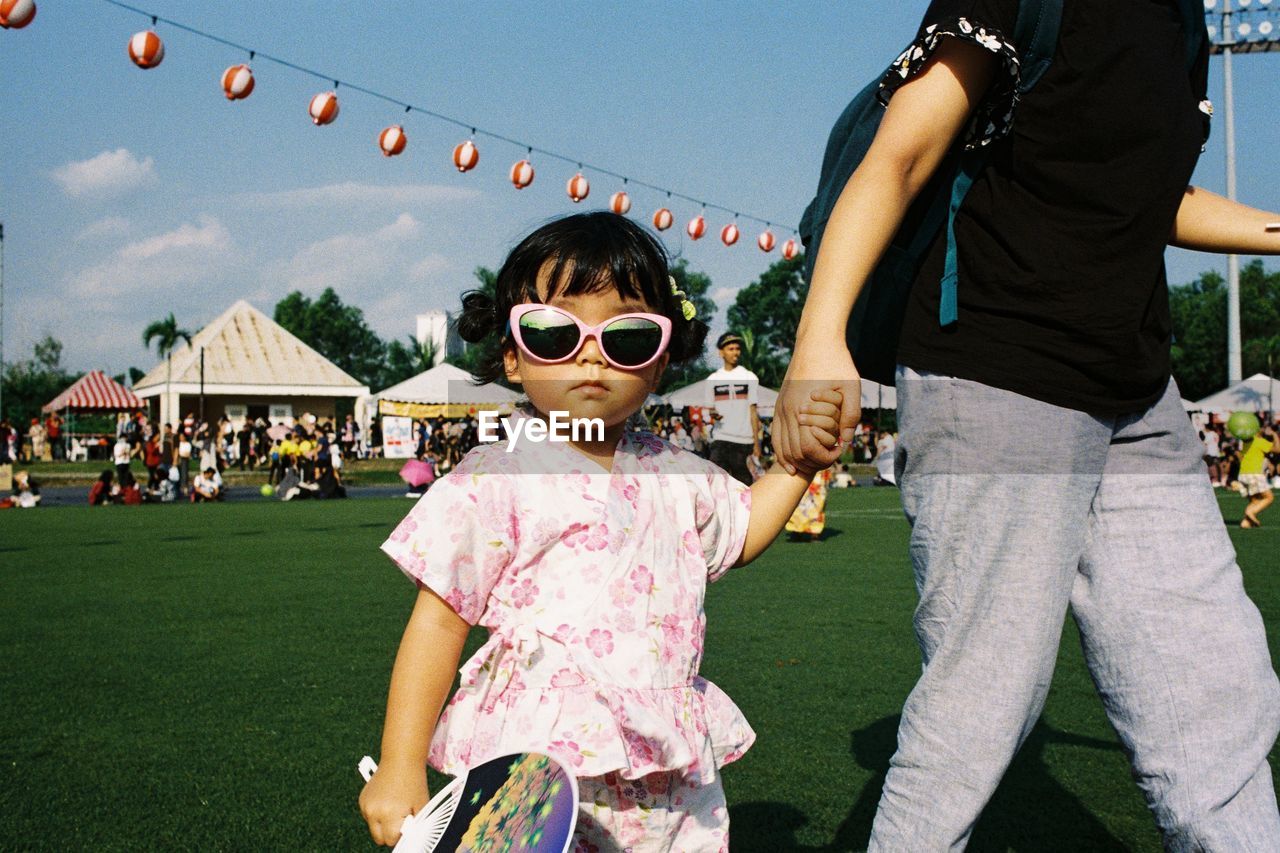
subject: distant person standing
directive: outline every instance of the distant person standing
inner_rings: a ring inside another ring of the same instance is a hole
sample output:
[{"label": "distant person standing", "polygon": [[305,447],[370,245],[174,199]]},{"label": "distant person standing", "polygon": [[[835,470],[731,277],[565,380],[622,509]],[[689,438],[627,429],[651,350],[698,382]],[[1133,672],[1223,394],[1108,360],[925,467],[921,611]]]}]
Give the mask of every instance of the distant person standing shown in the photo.
[{"label": "distant person standing", "polygon": [[45,422],[46,436],[51,448],[53,460],[59,460],[65,458],[65,450],[62,439],[62,419],[55,413],[50,413]]},{"label": "distant person standing", "polygon": [[175,452],[176,465],[179,472],[178,488],[180,495],[187,495],[189,488],[190,465],[193,451],[193,444],[184,427],[183,432],[179,434]]},{"label": "distant person standing", "polygon": [[1238,478],[1248,501],[1240,526],[1246,529],[1262,527],[1259,514],[1270,506],[1274,499],[1269,481],[1265,472],[1267,454],[1273,450],[1277,436],[1268,426],[1263,426],[1261,430],[1250,442],[1240,458]]},{"label": "distant person standing", "polygon": [[725,332],[716,342],[724,366],[708,376],[706,406],[714,410],[710,460],[749,487],[753,480],[746,463],[749,456],[760,457],[761,426],[757,411],[759,380],[755,374],[739,364],[743,340],[737,333]]},{"label": "distant person standing", "polygon": [[130,470],[130,465],[132,453],[132,448],[126,435],[122,431],[118,436],[113,448],[113,461],[116,471],[116,476],[119,482],[125,482],[126,475]]},{"label": "distant person standing", "polygon": [[31,445],[31,461],[36,461],[43,460],[46,452],[46,429],[38,418],[32,418],[28,433]]},{"label": "distant person standing", "polygon": [[340,441],[343,458],[352,458],[355,453],[359,432],[359,426],[355,423],[353,415],[347,414],[343,424]]}]

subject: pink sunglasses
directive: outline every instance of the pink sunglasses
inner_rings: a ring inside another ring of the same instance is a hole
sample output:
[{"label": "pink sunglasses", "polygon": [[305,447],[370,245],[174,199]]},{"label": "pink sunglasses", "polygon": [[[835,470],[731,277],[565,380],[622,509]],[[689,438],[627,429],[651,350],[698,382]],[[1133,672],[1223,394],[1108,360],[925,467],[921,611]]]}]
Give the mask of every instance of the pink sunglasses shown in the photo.
[{"label": "pink sunglasses", "polygon": [[665,316],[649,313],[628,313],[615,316],[591,328],[568,311],[541,303],[525,303],[512,306],[506,329],[521,350],[533,360],[549,364],[567,361],[578,352],[589,336],[594,337],[605,360],[613,367],[624,370],[639,370],[655,362],[668,347],[672,329],[671,320]]}]

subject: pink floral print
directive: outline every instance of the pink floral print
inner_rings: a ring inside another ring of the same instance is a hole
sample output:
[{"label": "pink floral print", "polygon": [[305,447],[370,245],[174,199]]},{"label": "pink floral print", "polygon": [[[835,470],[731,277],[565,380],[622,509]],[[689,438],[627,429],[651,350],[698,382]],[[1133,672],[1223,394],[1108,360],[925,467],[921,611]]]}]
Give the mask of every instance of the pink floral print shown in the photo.
[{"label": "pink floral print", "polygon": [[521,443],[509,455],[504,444],[481,445],[427,491],[381,547],[410,578],[439,595],[468,622],[489,629],[489,639],[461,668],[462,678],[437,727],[430,754],[431,765],[450,774],[494,755],[530,750],[549,752],[584,778],[613,773],[629,781],[671,773],[709,785],[718,779],[717,768],[743,755],[755,734],[729,697],[700,676],[706,585],[727,571],[741,554],[750,508],[750,490],[702,459],[646,433],[627,433],[619,444],[610,473],[566,445]]}]

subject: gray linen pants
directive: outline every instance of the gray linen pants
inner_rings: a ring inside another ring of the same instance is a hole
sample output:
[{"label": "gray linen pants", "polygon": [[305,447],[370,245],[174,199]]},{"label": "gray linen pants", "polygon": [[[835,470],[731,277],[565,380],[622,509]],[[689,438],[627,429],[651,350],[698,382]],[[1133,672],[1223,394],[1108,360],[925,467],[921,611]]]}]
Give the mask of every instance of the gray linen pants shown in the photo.
[{"label": "gray linen pants", "polygon": [[907,699],[870,842],[870,851],[962,851],[980,813],[1041,712],[1049,688],[1068,604],[1078,625],[1088,668],[1169,851],[1280,851],[1280,822],[1267,755],[1280,729],[1280,694],[1259,612],[1246,595],[1232,545],[1201,462],[1202,451],[1173,382],[1156,405],[1132,416],[1100,418],[973,382],[898,368],[899,438],[896,463],[904,510],[912,526],[910,548],[920,600],[913,621],[923,657],[923,673]]}]

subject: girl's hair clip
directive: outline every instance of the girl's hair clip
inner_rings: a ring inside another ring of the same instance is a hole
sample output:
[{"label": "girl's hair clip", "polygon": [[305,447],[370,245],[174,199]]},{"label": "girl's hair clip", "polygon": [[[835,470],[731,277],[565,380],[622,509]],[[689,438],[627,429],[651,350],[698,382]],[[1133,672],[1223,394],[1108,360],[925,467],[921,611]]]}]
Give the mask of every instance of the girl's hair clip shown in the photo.
[{"label": "girl's hair clip", "polygon": [[696,315],[696,306],[691,301],[687,299],[684,291],[678,289],[674,277],[669,275],[668,279],[671,289],[672,294],[680,299],[682,316],[687,321],[693,320]]}]

